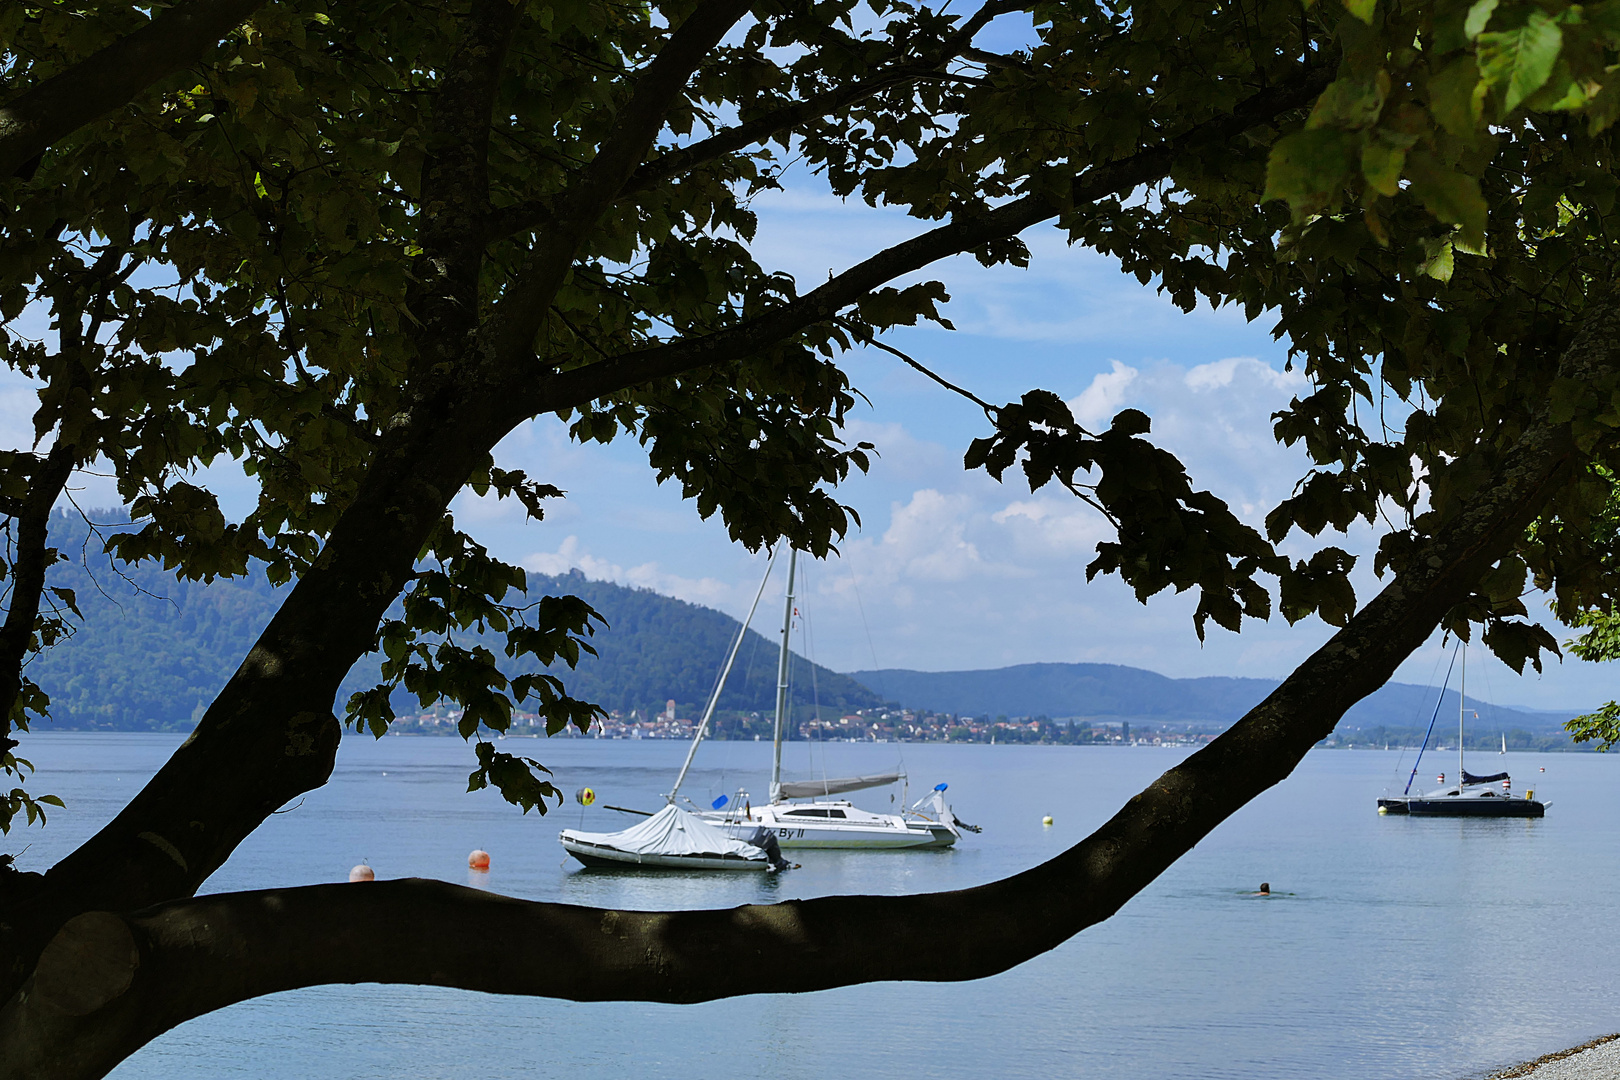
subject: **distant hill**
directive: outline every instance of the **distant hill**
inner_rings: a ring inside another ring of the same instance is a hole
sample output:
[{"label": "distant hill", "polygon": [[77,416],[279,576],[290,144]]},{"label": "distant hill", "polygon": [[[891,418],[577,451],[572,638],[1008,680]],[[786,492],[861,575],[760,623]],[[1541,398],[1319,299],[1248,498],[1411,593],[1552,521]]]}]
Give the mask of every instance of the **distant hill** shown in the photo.
[{"label": "distant hill", "polygon": [[[58,729],[189,730],[278,607],[281,593],[259,578],[203,584],[182,582],[155,566],[114,568],[78,514],[58,514],[52,521],[53,542],[70,557],[51,569],[50,585],[74,589],[87,621],[72,637],[33,661],[28,674],[52,696],[52,727]],[[600,656],[583,660],[578,671],[559,670],[571,693],[618,711],[659,711],[672,698],[682,716],[695,716],[706,700],[739,623],[723,613],[651,592],[587,579],[577,571],[560,577],[529,575],[530,595],[573,593],[594,606],[611,624],[593,639]],[[724,710],[769,712],[775,708],[776,644],[752,631],[744,643],[720,707]],[[793,656],[793,698],[798,713],[817,700],[827,713],[880,705],[880,698],[858,682]],[[376,680],[378,663],[367,659],[352,672],[339,698]],[[414,699],[400,692],[394,702],[401,711],[413,708]],[[509,676],[531,670],[511,666]]]},{"label": "distant hill", "polygon": [[[134,730],[189,730],[280,603],[280,593],[261,578],[205,584],[180,582],[156,566],[113,568],[77,513],[53,518],[53,539],[70,558],[52,569],[51,584],[74,589],[87,622],[73,637],[32,662],[28,673],[51,695],[54,727]],[[794,655],[792,679],[795,713],[803,717],[814,699],[828,714],[894,702],[938,712],[1226,726],[1276,687],[1272,680],[1224,678],[1173,679],[1144,669],[1104,664],[1029,664],[993,670],[930,673],[896,669],[838,674]],[[593,639],[601,656],[582,660],[579,670],[559,672],[572,693],[621,713],[658,711],[672,698],[682,716],[696,715],[706,698],[739,623],[724,613],[652,592],[589,579],[577,571],[556,577],[531,574],[530,595],[573,593],[599,610],[611,624]],[[775,703],[776,643],[751,630],[721,702],[721,711],[770,713]],[[1434,707],[1433,689],[1392,683],[1353,708],[1339,729],[1423,728]],[[1469,699],[1485,729],[1555,732],[1567,715],[1509,709]],[[339,697],[374,682],[378,665],[369,659],[356,666]],[[1455,691],[1442,706],[1442,716],[1456,717]],[[415,702],[402,692],[395,707],[407,712]]]},{"label": "distant hill", "polygon": [[[530,594],[574,594],[600,611],[610,624],[592,640],[601,656],[583,659],[577,671],[563,676],[571,692],[616,711],[663,709],[666,699],[675,699],[684,716],[695,715],[706,701],[739,626],[739,621],[716,610],[651,592],[588,579],[577,570],[562,576],[529,575]],[[772,712],[775,706],[778,644],[750,629],[718,706],[722,710]],[[885,700],[857,681],[793,654],[790,680],[794,705],[802,709],[818,701],[825,713],[878,706]]]},{"label": "distant hill", "polygon": [[[895,669],[851,672],[851,677],[880,695],[912,708],[969,715],[1039,716],[1141,722],[1225,725],[1234,722],[1279,685],[1277,680],[1218,677],[1176,679],[1142,669],[1118,665],[1040,663],[985,670],[930,672]],[[1338,730],[1426,727],[1435,707],[1437,689],[1392,682],[1351,708]],[[1494,729],[1554,732],[1571,714],[1511,709],[1468,698],[1470,707],[1478,712],[1481,725]],[[1439,715],[1455,719],[1458,708],[1457,691],[1448,691]]]}]

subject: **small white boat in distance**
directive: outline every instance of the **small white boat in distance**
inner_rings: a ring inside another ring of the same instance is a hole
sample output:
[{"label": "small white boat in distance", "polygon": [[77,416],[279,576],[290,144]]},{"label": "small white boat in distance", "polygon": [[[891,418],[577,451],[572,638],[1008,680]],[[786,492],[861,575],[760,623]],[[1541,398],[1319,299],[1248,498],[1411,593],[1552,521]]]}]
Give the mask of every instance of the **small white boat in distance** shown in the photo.
[{"label": "small white boat in distance", "polygon": [[604,833],[563,830],[558,837],[564,849],[587,867],[639,867],[663,869],[770,871],[787,868],[772,835],[759,828],[758,844],[741,839],[693,814],[671,804],[641,822],[620,832]]}]

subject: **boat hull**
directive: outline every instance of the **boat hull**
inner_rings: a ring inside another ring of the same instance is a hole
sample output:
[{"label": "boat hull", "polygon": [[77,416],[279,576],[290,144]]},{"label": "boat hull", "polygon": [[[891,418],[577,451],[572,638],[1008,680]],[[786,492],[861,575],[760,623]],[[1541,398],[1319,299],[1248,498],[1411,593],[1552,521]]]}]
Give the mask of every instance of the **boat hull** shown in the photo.
[{"label": "boat hull", "polygon": [[756,872],[770,870],[770,864],[763,856],[757,859],[721,854],[672,855],[627,852],[616,848],[571,837],[565,833],[560,838],[561,844],[570,855],[587,867],[598,868],[666,870],[710,870]]},{"label": "boat hull", "polygon": [[721,813],[703,815],[712,823],[727,830],[764,828],[776,837],[778,845],[784,849],[864,850],[890,850],[949,847],[957,841],[957,831],[939,822],[906,818],[896,814],[875,814],[854,807],[846,801],[810,803],[784,803],[754,808],[746,816]]},{"label": "boat hull", "polygon": [[945,847],[954,844],[956,837],[945,830],[934,831],[908,828],[891,832],[881,832],[871,829],[841,829],[824,825],[805,827],[780,825],[772,828],[782,849],[819,849],[892,850],[931,847]]},{"label": "boat hull", "polygon": [[1377,800],[1380,813],[1421,817],[1520,818],[1539,818],[1545,816],[1545,804],[1537,800],[1516,798],[1389,798]]}]

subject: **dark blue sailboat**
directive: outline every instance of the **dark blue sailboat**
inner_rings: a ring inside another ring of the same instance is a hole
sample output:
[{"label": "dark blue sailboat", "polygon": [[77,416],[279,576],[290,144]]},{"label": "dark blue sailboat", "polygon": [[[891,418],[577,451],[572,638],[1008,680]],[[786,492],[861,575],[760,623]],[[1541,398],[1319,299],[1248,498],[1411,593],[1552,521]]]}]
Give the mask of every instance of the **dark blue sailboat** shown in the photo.
[{"label": "dark blue sailboat", "polygon": [[[1535,799],[1533,789],[1519,795],[1512,793],[1510,776],[1506,771],[1480,776],[1467,772],[1463,765],[1466,670],[1466,654],[1460,641],[1457,648],[1463,654],[1460,687],[1458,754],[1458,782],[1447,785],[1444,772],[1438,776],[1439,788],[1413,795],[1411,789],[1434,723],[1434,716],[1402,796],[1379,798],[1377,807],[1380,814],[1444,817],[1537,818],[1544,816],[1547,804]],[[1437,701],[1435,716],[1440,708]]]}]

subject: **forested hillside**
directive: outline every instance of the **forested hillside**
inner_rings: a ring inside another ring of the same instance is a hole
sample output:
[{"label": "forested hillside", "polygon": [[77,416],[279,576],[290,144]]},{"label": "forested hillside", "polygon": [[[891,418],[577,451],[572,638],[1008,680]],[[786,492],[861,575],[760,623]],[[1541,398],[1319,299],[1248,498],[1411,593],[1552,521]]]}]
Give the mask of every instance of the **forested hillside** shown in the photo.
[{"label": "forested hillside", "polygon": [[[89,626],[36,660],[29,673],[51,695],[54,727],[165,730],[188,729],[279,605],[278,593],[258,575],[245,581],[181,582],[154,565],[116,568],[101,551],[106,534],[128,524],[104,511],[95,520],[108,523],[95,538],[78,513],[59,513],[52,524],[55,541],[69,559],[53,568],[52,584],[73,590]],[[1225,726],[1265,696],[1276,684],[1270,680],[1226,678],[1175,679],[1139,668],[1102,664],[1030,664],[985,671],[924,672],[895,669],[838,674],[795,655],[792,679],[795,713],[802,717],[818,701],[825,716],[895,701],[909,708],[965,715],[1078,717]],[[610,624],[593,639],[600,653],[563,677],[573,693],[623,714],[659,712],[673,698],[682,717],[695,715],[706,699],[738,624],[725,613],[651,592],[588,579],[577,571],[557,577],[530,574],[530,594],[576,594],[601,612]],[[769,713],[774,705],[777,653],[775,641],[750,630],[721,703],[721,711]],[[1339,730],[1423,728],[1435,704],[1433,689],[1392,682],[1354,707]],[[1552,730],[1567,716],[1506,709],[1471,697],[1484,729]],[[342,694],[370,685],[378,671],[370,659],[352,673]],[[401,692],[395,704],[403,712],[413,711],[412,699]],[[1455,690],[1441,711],[1455,718]]]},{"label": "forested hillside", "polygon": [[[105,511],[90,515],[105,525],[96,537],[76,512],[55,515],[52,540],[69,558],[52,569],[51,584],[73,590],[88,626],[32,663],[28,674],[51,694],[53,727],[183,731],[190,726],[240,660],[279,604],[278,594],[257,575],[244,581],[181,582],[154,565],[115,567],[101,551],[105,536],[128,523]],[[644,590],[589,580],[576,572],[562,577],[529,576],[530,594],[574,593],[598,609],[611,624],[594,638],[600,656],[585,658],[577,671],[562,673],[572,693],[619,712],[661,710],[671,697],[685,717],[697,713],[707,696],[739,623],[723,613]],[[776,643],[751,632],[744,644],[721,706],[734,711],[769,711],[775,706]],[[880,699],[859,683],[794,656],[794,702],[801,707],[817,700],[826,710],[843,711],[880,704]],[[367,660],[350,677],[343,694],[374,681],[377,664]],[[411,698],[399,693],[395,706],[410,711]]]}]

